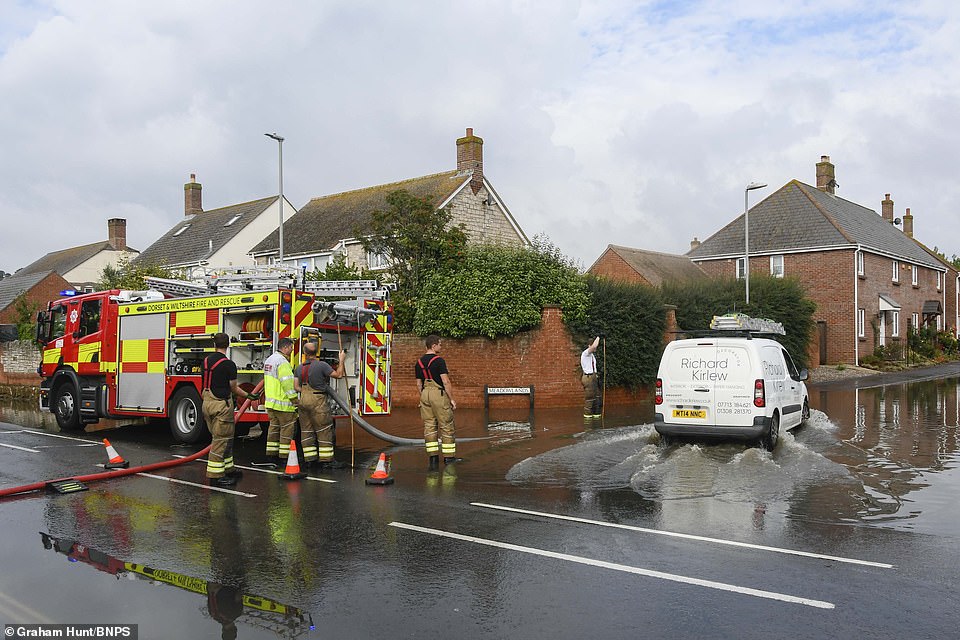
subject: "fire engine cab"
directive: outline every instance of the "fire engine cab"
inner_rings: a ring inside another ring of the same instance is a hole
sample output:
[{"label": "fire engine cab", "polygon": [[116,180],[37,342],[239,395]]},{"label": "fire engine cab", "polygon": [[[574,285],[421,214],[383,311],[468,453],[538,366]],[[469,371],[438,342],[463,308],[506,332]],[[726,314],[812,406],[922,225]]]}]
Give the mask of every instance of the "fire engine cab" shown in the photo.
[{"label": "fire engine cab", "polygon": [[[201,411],[202,360],[214,350],[212,336],[221,331],[231,336],[227,356],[237,364],[240,387],[250,391],[263,378],[263,361],[275,351],[278,339],[288,337],[294,340],[293,364],[299,363],[302,345],[309,340],[319,342],[318,355],[335,366],[340,348],[347,352],[345,379],[330,381],[342,385],[355,410],[364,415],[390,414],[390,387],[392,316],[388,290],[374,281],[300,281],[294,271],[209,270],[195,280],[148,279],[149,291],[112,290],[59,298],[38,313],[36,337],[42,352],[40,408],[53,412],[61,429],[79,429],[102,418],[168,418],[174,439],[184,443],[196,442],[208,435]],[[261,402],[256,402],[238,420],[237,433],[245,433],[252,424],[269,422]],[[346,416],[347,407],[340,407],[338,413]]]}]

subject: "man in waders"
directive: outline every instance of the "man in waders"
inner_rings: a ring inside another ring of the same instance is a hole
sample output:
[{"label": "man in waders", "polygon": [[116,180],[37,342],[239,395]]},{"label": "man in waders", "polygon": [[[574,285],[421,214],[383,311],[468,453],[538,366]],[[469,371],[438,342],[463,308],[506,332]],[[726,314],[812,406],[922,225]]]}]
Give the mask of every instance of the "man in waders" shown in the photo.
[{"label": "man in waders", "polygon": [[294,369],[294,382],[296,390],[300,393],[300,412],[301,440],[304,459],[308,467],[318,462],[321,469],[335,468],[333,437],[334,422],[327,393],[329,386],[330,378],[342,379],[345,375],[344,363],[346,354],[342,349],[339,353],[339,360],[336,370],[324,361],[317,358],[318,343],[314,342],[306,342],[303,347],[305,361]]},{"label": "man in waders", "polygon": [[293,341],[289,338],[279,338],[277,345],[277,351],[264,361],[264,381],[265,405],[269,420],[269,425],[266,444],[266,455],[268,459],[279,458],[278,464],[284,465],[288,459],[291,439],[294,435],[297,416],[297,395],[294,385],[294,375],[289,359],[294,347]]},{"label": "man in waders", "polygon": [[234,418],[234,394],[251,399],[258,399],[260,395],[244,392],[237,383],[237,367],[226,355],[226,350],[229,344],[229,337],[224,333],[217,333],[213,337],[215,352],[203,360],[203,372],[202,413],[212,438],[206,473],[209,483],[214,486],[227,487],[235,484],[241,472],[235,469],[232,451],[235,431]]},{"label": "man in waders", "polygon": [[598,385],[597,380],[597,369],[595,352],[600,342],[600,336],[597,336],[593,342],[581,353],[580,361],[583,374],[581,380],[584,391],[584,407],[583,414],[584,418],[595,418],[600,417]]},{"label": "man in waders", "polygon": [[456,407],[456,402],[452,396],[452,386],[445,361],[439,354],[442,344],[439,336],[432,334],[425,339],[426,353],[419,358],[415,366],[415,374],[420,395],[420,411],[424,424],[424,435],[426,452],[429,456],[429,469],[437,469],[439,465],[439,453],[442,452],[445,464],[451,464],[460,460],[456,455],[455,426],[453,412]]}]

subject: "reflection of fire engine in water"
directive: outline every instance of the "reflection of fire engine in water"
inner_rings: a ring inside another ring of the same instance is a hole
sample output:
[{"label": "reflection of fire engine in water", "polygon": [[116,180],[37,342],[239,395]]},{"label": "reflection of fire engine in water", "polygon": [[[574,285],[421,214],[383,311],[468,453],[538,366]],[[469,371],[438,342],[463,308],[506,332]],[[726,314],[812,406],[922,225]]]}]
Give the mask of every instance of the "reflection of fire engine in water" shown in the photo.
[{"label": "reflection of fire engine in water", "polygon": [[[207,435],[201,410],[202,360],[213,351],[212,335],[220,331],[229,334],[231,342],[227,354],[237,365],[241,387],[250,391],[262,378],[263,361],[275,351],[278,338],[289,337],[295,341],[294,363],[298,361],[303,341],[319,340],[321,357],[335,364],[341,343],[347,352],[344,396],[361,415],[389,414],[392,316],[387,290],[374,281],[298,281],[291,271],[257,271],[249,269],[205,275],[193,281],[147,278],[150,291],[113,290],[66,297],[53,301],[37,317],[37,340],[42,350],[40,407],[54,413],[61,429],[76,429],[104,418],[143,417],[168,418],[175,440],[192,444]],[[268,420],[263,405],[258,403],[238,420],[238,433]],[[341,407],[338,414],[345,415],[347,408]]]},{"label": "reflection of fire engine in water", "polygon": [[[60,538],[41,532],[42,543],[45,549],[51,549],[65,555],[72,562],[82,562],[119,579],[125,576],[157,583],[167,584],[208,597],[209,614],[223,624],[223,620],[218,618],[215,602],[224,600],[223,596],[236,588],[231,585],[224,585],[174,572],[125,561],[88,547],[78,542]],[[242,604],[242,611],[238,610],[234,619],[277,633],[280,637],[297,638],[315,629],[311,614],[295,607],[253,594],[237,592],[238,604]]]}]

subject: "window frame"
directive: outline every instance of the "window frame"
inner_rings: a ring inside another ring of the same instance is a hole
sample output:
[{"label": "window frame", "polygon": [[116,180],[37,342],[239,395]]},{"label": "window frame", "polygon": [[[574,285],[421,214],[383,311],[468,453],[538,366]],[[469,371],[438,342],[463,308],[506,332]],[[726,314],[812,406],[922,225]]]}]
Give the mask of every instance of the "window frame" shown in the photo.
[{"label": "window frame", "polygon": [[866,338],[865,329],[865,308],[858,308],[857,313],[858,337],[862,338]]},{"label": "window frame", "polygon": [[900,319],[899,321],[900,313],[898,310],[891,310],[891,337],[899,337],[900,333]]},{"label": "window frame", "polygon": [[892,282],[896,283],[900,283],[899,264],[899,260],[892,260]]},{"label": "window frame", "polygon": [[[773,277],[779,278],[783,278],[785,274],[784,258],[784,254],[776,254],[770,256],[770,272]],[[775,261],[779,258],[779,273],[775,269]]]},{"label": "window frame", "polygon": [[865,275],[864,262],[864,255],[863,251],[857,251],[857,275],[861,276]]},{"label": "window frame", "polygon": [[919,266],[914,264],[915,265],[911,265],[911,284],[914,286],[919,286]]},{"label": "window frame", "polygon": [[745,279],[746,275],[746,271],[745,266],[746,262],[744,257],[736,258],[735,267],[735,276],[737,280],[741,280]]}]

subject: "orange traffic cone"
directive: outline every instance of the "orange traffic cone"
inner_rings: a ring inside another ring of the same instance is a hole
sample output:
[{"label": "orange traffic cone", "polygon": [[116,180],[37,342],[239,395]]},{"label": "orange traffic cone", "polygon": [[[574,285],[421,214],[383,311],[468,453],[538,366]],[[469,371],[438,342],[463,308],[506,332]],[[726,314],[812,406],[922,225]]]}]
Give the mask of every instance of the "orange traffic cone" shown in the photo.
[{"label": "orange traffic cone", "polygon": [[281,477],[287,480],[291,480],[300,479],[306,477],[307,473],[301,471],[298,459],[295,440],[291,439],[290,444],[287,464],[284,472]]},{"label": "orange traffic cone", "polygon": [[106,448],[106,452],[108,457],[108,461],[103,467],[107,469],[114,469],[129,468],[129,462],[124,460],[106,438],[104,438],[103,442]]},{"label": "orange traffic cone", "polygon": [[385,454],[381,452],[375,469],[369,478],[366,479],[366,484],[373,485],[385,485],[392,484],[394,481],[393,477],[389,475],[386,466],[386,458]]}]

